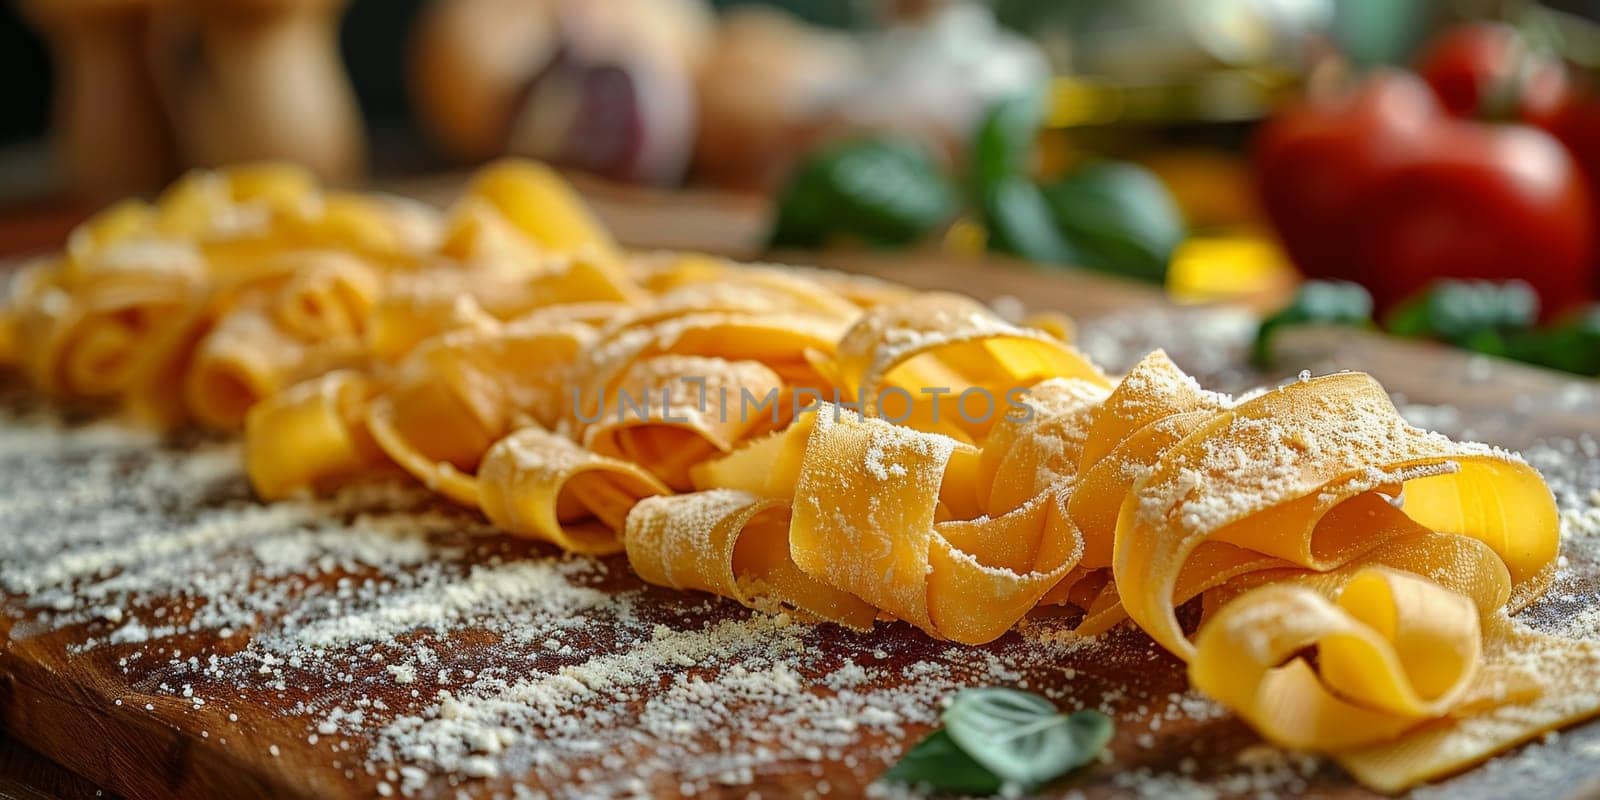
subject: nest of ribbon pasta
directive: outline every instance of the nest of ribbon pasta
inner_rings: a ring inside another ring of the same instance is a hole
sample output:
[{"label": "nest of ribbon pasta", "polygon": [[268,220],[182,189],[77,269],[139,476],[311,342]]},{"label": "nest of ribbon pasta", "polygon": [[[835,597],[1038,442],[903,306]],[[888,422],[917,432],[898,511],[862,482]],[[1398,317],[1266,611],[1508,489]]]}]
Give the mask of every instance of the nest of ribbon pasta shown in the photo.
[{"label": "nest of ribbon pasta", "polygon": [[[1069,344],[1070,324],[1012,325],[972,300],[816,271],[738,264],[699,254],[631,254],[616,244],[557,176],[533,164],[505,163],[484,170],[455,207],[440,213],[388,198],[326,192],[294,168],[253,167],[189,176],[152,203],[123,202],[84,224],[61,253],[32,265],[17,278],[0,324],[0,356],[53,396],[115,403],[145,422],[243,431],[247,474],[267,501],[382,476],[408,476],[450,501],[479,510],[505,532],[580,554],[623,553],[642,580],[686,591],[709,592],[756,609],[865,631],[893,619],[957,643],[987,643],[1053,606],[1073,608],[1081,636],[1133,624],[1187,663],[1192,684],[1231,708],[1273,743],[1329,753],[1368,786],[1394,792],[1600,711],[1600,652],[1589,644],[1534,635],[1510,617],[1549,586],[1560,550],[1556,506],[1540,475],[1512,454],[1427,433],[1405,424],[1378,383],[1356,372],[1302,381],[1238,400],[1203,389],[1159,351],[1113,379]],[[1182,606],[1196,609],[1199,624],[1180,625]]]}]

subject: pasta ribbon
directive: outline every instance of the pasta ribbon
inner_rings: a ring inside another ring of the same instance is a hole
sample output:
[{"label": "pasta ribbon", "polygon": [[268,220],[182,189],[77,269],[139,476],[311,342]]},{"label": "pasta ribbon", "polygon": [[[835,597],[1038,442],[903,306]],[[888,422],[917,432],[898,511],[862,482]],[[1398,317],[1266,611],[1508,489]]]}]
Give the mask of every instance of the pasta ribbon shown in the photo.
[{"label": "pasta ribbon", "polygon": [[635,259],[629,265],[638,281],[657,294],[655,308],[789,311],[852,321],[859,315],[860,306],[820,282],[795,273],[793,268],[764,265],[742,265],[706,255],[670,253]]},{"label": "pasta ribbon", "polygon": [[[1267,738],[1286,746],[1327,752],[1368,787],[1391,793],[1468,766],[1514,745],[1596,713],[1600,706],[1591,678],[1600,663],[1600,649],[1594,642],[1557,639],[1522,629],[1501,613],[1484,614],[1482,602],[1418,574],[1370,565],[1331,581],[1268,583],[1228,602],[1201,628],[1189,671],[1192,684],[1239,713]],[[1447,541],[1478,543],[1460,536],[1437,536],[1434,545]],[[1449,558],[1415,559],[1445,565]],[[1303,654],[1315,652],[1315,664]]]},{"label": "pasta ribbon", "polygon": [[[727,455],[702,462],[691,469],[691,477],[695,488],[702,490],[718,487],[736,489],[764,497],[788,500],[794,498],[803,460],[816,418],[817,406],[798,414],[792,423],[777,432],[751,440]],[[774,407],[774,420],[778,412]]]},{"label": "pasta ribbon", "polygon": [[583,412],[587,419],[597,415],[602,398],[616,395],[622,377],[635,362],[662,355],[695,355],[733,361],[754,361],[770,369],[789,386],[813,388],[813,397],[821,398],[815,387],[827,385],[808,361],[808,352],[830,349],[843,326],[835,320],[809,315],[774,313],[713,311],[689,313],[645,322],[630,322],[603,330],[581,367]]},{"label": "pasta ribbon", "polygon": [[1106,399],[1106,390],[1097,384],[1073,378],[1052,378],[1036,385],[1025,394],[1026,414],[1004,419],[994,428],[982,448],[976,487],[985,494],[981,504],[989,515],[1000,515],[1015,509],[1052,487],[1076,478],[1079,454],[1085,445],[1088,423],[1094,411]]},{"label": "pasta ribbon", "polygon": [[524,428],[497,442],[484,457],[478,474],[479,498],[482,509],[491,522],[512,535],[546,541],[573,553],[608,554],[625,549],[618,534],[623,530],[628,513],[641,498],[668,493],[670,489],[635,464],[591,453],[565,438],[537,428]]},{"label": "pasta ribbon", "polygon": [[197,249],[181,243],[130,241],[119,242],[83,255],[83,259],[61,264],[41,263],[28,268],[13,283],[20,362],[40,389],[65,397],[113,397],[133,386],[141,369],[160,355],[159,345],[169,340],[192,312],[202,291],[206,266]]},{"label": "pasta ribbon", "polygon": [[361,339],[364,335],[367,321],[381,291],[381,278],[377,269],[358,259],[336,251],[308,251],[286,255],[298,263],[286,275],[283,286],[272,297],[270,311],[275,322],[288,333],[308,342]]},{"label": "pasta ribbon", "polygon": [[[743,264],[701,254],[625,252],[554,171],[509,160],[483,169],[446,214],[394,198],[324,191],[300,168],[259,164],[186,176],[152,203],[123,201],[73,231],[63,251],[18,273],[0,318],[0,358],[52,396],[110,401],[152,421],[244,429],[246,469],[258,495],[269,500],[401,472],[512,534],[587,555],[623,552],[645,582],[723,596],[751,608],[863,630],[894,619],[957,643],[991,642],[1043,605],[1072,605],[1084,637],[1130,621],[1186,663],[1190,680],[1276,744],[1327,753],[1369,788],[1398,792],[1600,711],[1600,643],[1540,636],[1510,617],[1544,592],[1554,578],[1560,541],[1556,502],[1539,474],[1512,454],[1423,432],[1405,423],[1377,382],[1356,372],[1309,379],[1239,399],[1204,390],[1159,350],[1114,382],[1071,346],[1072,321],[1047,311],[1012,325],[973,300],[818,270]],[[1178,622],[1183,605],[1199,611],[1193,635]]]},{"label": "pasta ribbon", "polygon": [[790,510],[788,502],[730,489],[717,489],[685,495],[644,498],[628,515],[625,541],[630,565],[645,581],[672,588],[704,591],[733,599],[749,607],[769,611],[785,610],[807,620],[826,620],[859,630],[870,629],[878,610],[855,596],[833,588],[800,570],[791,559],[789,547]]},{"label": "pasta ribbon", "polygon": [[963,643],[992,640],[1016,623],[1074,564],[1082,552],[1082,541],[1065,513],[1063,493],[1049,490],[1004,517],[938,521],[941,489],[956,452],[974,453],[972,447],[941,435],[925,433],[827,406],[815,413],[796,487],[790,541],[791,554],[800,569],[934,634]]},{"label": "pasta ribbon", "polygon": [[676,491],[691,488],[690,468],[713,455],[727,452],[748,435],[772,426],[743,407],[742,396],[765,397],[779,393],[784,383],[776,373],[758,362],[725,360],[694,356],[668,355],[635,362],[621,378],[617,391],[600,410],[601,417],[584,430],[583,443],[599,454],[620,457],[641,465]]},{"label": "pasta ribbon", "polygon": [[252,407],[246,419],[245,469],[259,496],[272,501],[303,492],[328,488],[350,479],[374,473],[385,463],[384,456],[368,432],[363,418],[366,405],[377,389],[372,380],[360,372],[342,369],[302,383]]},{"label": "pasta ribbon", "polygon": [[37,386],[63,397],[115,399],[141,419],[168,426],[193,418],[212,427],[237,428],[249,404],[300,379],[355,362],[360,352],[357,337],[381,290],[387,268],[415,265],[432,242],[433,215],[408,201],[360,195],[323,195],[308,172],[289,165],[243,165],[222,171],[190,173],[150,204],[130,199],[102,211],[72,233],[61,256],[30,269],[15,281],[0,327],[9,332],[6,359],[24,368]]},{"label": "pasta ribbon", "polygon": [[600,257],[613,257],[619,252],[615,242],[569,185],[548,167],[530,162],[504,161],[485,168],[474,178],[467,190],[467,198],[483,201],[496,210],[514,229],[540,248],[549,251],[565,253],[591,252]]},{"label": "pasta ribbon", "polygon": [[[1278,584],[1261,587],[1226,605],[1202,630],[1190,668],[1191,681],[1199,688],[1240,714],[1267,738],[1291,748],[1340,750],[1390,739],[1424,719],[1443,715],[1466,693],[1478,671],[1482,645],[1478,610],[1468,598],[1411,574],[1371,566],[1352,577],[1331,601],[1308,587]],[[1314,647],[1317,667],[1298,654]]]},{"label": "pasta ribbon", "polygon": [[1045,332],[1011,326],[974,301],[955,295],[932,294],[870,309],[842,336],[833,359],[819,362],[819,368],[870,414],[925,431],[942,433],[967,442],[979,441],[1006,411],[1002,404],[1016,392],[1049,377],[1076,378],[1101,386],[1110,384],[1101,371],[1069,345]]},{"label": "pasta ribbon", "polygon": [[[1164,351],[1156,350],[1139,361],[1117,384],[1104,403],[1097,408],[1081,451],[1079,469],[1085,472],[1140,430],[1160,420],[1174,415],[1196,412],[1217,413],[1231,405],[1230,399],[1217,393],[1207,391],[1175,365]],[[1143,463],[1153,465],[1153,457]]]},{"label": "pasta ribbon", "polygon": [[225,314],[197,345],[184,384],[185,405],[195,420],[204,426],[225,430],[239,428],[252,405],[300,381],[337,368],[354,365],[361,355],[354,339],[334,339],[312,344],[286,331],[261,304],[251,304]]},{"label": "pasta ribbon", "polygon": [[[1099,633],[1124,619],[1116,583],[1098,572],[1110,569],[1117,521],[1122,503],[1137,483],[1173,445],[1230,404],[1228,398],[1203,390],[1159,350],[1139,361],[1083,422],[1087,429],[1077,435],[1082,444],[1070,451],[1077,454],[1077,479],[1068,504],[1069,513],[1085,538],[1085,553],[1077,568],[1050,599],[1064,599],[1076,592],[1078,605],[1088,613],[1078,630],[1082,634]],[[1262,562],[1245,559],[1245,566],[1262,566]]]},{"label": "pasta ribbon", "polygon": [[[1195,651],[1179,628],[1171,603],[1186,561],[1204,543],[1217,542],[1317,572],[1335,568],[1382,541],[1376,532],[1407,530],[1400,517],[1426,528],[1468,536],[1486,543],[1505,563],[1515,587],[1541,584],[1557,554],[1558,526],[1554,500],[1538,473],[1506,453],[1479,445],[1463,445],[1406,425],[1382,389],[1368,375],[1343,373],[1292,383],[1215,415],[1170,449],[1122,503],[1114,544],[1114,574],[1126,612],[1161,645],[1187,660]],[[1403,490],[1405,508],[1395,525],[1376,524],[1370,515],[1332,513],[1343,503],[1363,495],[1379,500],[1367,504],[1372,515]],[[1519,509],[1515,524],[1503,510]]]},{"label": "pasta ribbon", "polygon": [[1600,708],[1594,677],[1600,670],[1600,649],[1592,640],[1576,641],[1559,639],[1532,632],[1503,617],[1492,618],[1485,625],[1484,659],[1474,683],[1450,714],[1415,725],[1397,738],[1371,742],[1354,749],[1333,751],[1333,758],[1363,784],[1382,792],[1399,793],[1417,784],[1467,768],[1513,746],[1540,737],[1546,733],[1595,716]]},{"label": "pasta ribbon", "polygon": [[562,416],[561,384],[594,336],[584,324],[531,321],[456,330],[425,343],[403,363],[391,387],[371,403],[365,419],[378,445],[396,464],[436,491],[463,505],[478,506],[479,485],[473,476],[489,447],[525,421],[552,428]]}]

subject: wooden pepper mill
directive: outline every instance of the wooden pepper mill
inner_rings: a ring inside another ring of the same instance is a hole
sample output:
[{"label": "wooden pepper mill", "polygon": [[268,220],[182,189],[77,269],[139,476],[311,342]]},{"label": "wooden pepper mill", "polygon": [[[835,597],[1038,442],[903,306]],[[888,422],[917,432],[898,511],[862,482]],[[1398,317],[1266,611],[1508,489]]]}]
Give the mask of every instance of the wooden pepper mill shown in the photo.
[{"label": "wooden pepper mill", "polygon": [[181,157],[188,166],[213,166],[231,162],[285,159],[301,163],[329,180],[346,182],[359,177],[364,168],[364,137],[358,107],[337,47],[337,26],[347,0],[170,0],[155,14],[150,49],[158,84],[165,99]]},{"label": "wooden pepper mill", "polygon": [[338,52],[336,31],[346,0],[24,0],[24,8],[50,44],[60,77],[55,101],[56,135],[72,186],[84,195],[104,197],[154,189],[169,181],[180,168],[260,160],[287,160],[302,163],[330,181],[352,181],[364,168],[364,138],[358,107]]},{"label": "wooden pepper mill", "polygon": [[24,14],[37,27],[51,51],[56,71],[56,93],[53,103],[53,123],[59,152],[69,183],[80,192],[103,198],[159,188],[177,170],[172,137],[145,54],[151,14],[162,0],[26,0],[20,5]]}]

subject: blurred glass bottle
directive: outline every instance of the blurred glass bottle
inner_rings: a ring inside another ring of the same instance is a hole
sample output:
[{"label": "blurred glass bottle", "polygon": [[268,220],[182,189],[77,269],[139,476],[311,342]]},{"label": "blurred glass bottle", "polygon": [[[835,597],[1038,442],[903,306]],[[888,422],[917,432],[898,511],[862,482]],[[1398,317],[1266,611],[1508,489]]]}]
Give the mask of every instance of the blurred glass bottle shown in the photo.
[{"label": "blurred glass bottle", "polygon": [[1003,24],[1032,34],[1044,47],[1059,71],[1141,81],[1178,79],[1192,72],[1221,66],[1250,67],[1293,62],[1305,36],[1327,29],[1336,11],[1334,0],[1074,0],[992,0],[997,14]]}]

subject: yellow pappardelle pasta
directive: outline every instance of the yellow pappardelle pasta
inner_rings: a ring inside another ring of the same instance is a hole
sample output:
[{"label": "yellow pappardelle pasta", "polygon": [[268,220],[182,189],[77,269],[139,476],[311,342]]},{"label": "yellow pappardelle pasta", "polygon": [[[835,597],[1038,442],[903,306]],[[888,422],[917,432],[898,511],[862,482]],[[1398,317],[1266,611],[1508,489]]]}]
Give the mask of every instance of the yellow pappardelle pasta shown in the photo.
[{"label": "yellow pappardelle pasta", "polygon": [[[1159,351],[1113,380],[1070,345],[1070,321],[1041,317],[1042,329],[1008,324],[974,301],[828,273],[683,254],[630,254],[613,241],[559,176],[535,164],[491,165],[444,214],[390,198],[324,193],[300,170],[265,165],[189,176],[151,204],[129,201],[103,212],[76,231],[64,251],[19,273],[0,321],[0,355],[43,390],[64,398],[111,401],[150,421],[244,430],[247,472],[261,498],[275,499],[381,475],[408,475],[451,501],[478,509],[505,532],[583,554],[622,553],[644,581],[864,631],[897,619],[944,639],[977,645],[1000,637],[1042,606],[1075,607],[1083,636],[1132,623],[1187,663],[1190,681],[1281,745],[1329,753],[1368,787],[1393,792],[1459,769],[1549,730],[1599,713],[1600,647],[1535,634],[1511,619],[1552,582],[1559,548],[1557,507],[1541,476],[1514,455],[1411,428],[1372,378],[1355,372],[1304,380],[1239,400],[1202,389]],[[1201,622],[1191,631],[1179,624],[1178,606],[1194,603]]]}]

